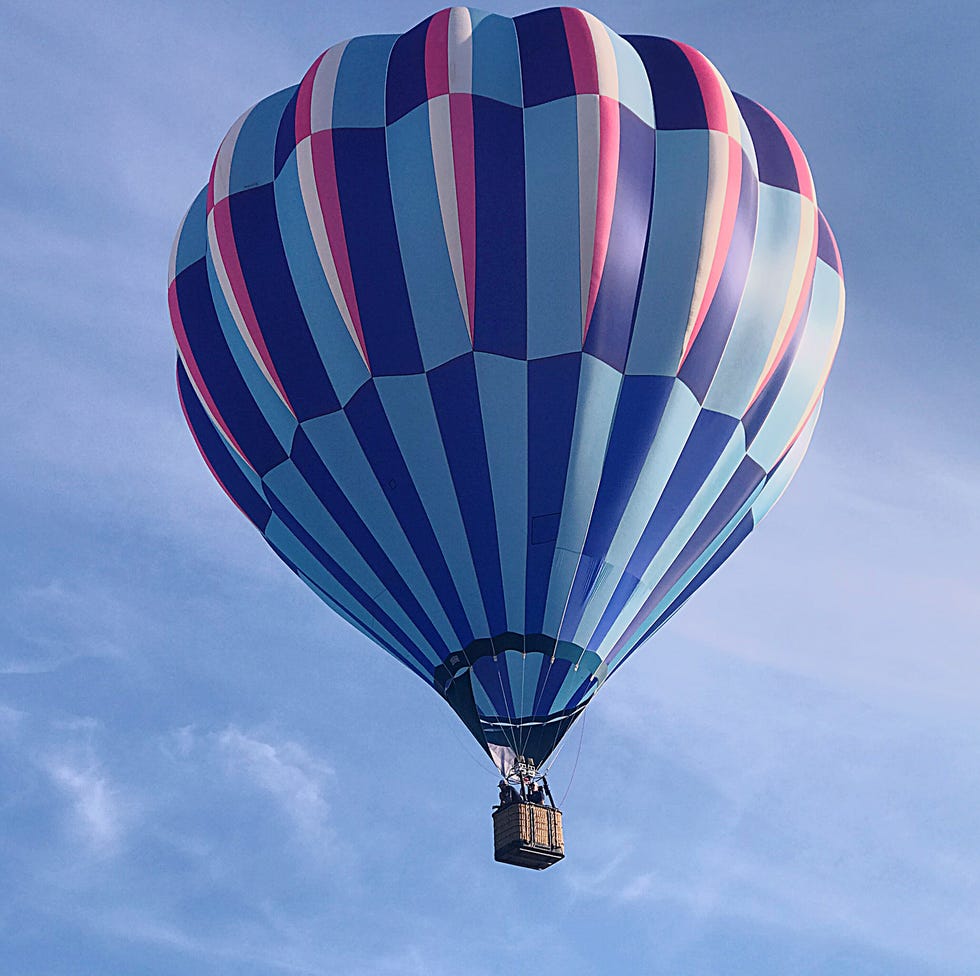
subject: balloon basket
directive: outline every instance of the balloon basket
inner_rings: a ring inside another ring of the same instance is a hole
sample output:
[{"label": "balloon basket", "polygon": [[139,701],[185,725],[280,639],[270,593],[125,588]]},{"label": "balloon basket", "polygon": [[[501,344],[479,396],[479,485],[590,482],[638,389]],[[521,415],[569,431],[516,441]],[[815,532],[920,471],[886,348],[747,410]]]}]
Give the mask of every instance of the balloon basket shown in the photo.
[{"label": "balloon basket", "polygon": [[540,870],[547,868],[564,857],[564,852],[561,811],[553,807],[525,802],[516,802],[496,807],[493,813],[495,861]]}]

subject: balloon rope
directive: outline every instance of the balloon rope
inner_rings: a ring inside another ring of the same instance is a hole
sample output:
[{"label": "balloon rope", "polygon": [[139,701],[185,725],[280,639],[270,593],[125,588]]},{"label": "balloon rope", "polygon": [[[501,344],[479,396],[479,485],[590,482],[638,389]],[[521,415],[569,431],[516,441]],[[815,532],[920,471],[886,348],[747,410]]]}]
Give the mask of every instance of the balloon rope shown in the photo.
[{"label": "balloon rope", "polygon": [[[507,716],[513,725],[515,718],[511,713],[508,704],[507,694],[504,687],[499,665],[497,665],[496,671],[503,701],[506,711]],[[515,753],[515,757],[520,755],[517,739],[514,736],[513,731],[509,736],[505,729],[504,734]],[[495,648],[494,639],[491,635],[491,646],[493,653],[494,662],[496,665],[498,656]],[[509,683],[509,672],[508,670],[508,685]]]},{"label": "balloon rope", "polygon": [[586,717],[586,712],[583,712],[582,719],[582,724],[579,741],[571,774],[567,785],[563,795],[559,803],[559,809],[563,806],[572,786],[580,757],[584,736]]}]

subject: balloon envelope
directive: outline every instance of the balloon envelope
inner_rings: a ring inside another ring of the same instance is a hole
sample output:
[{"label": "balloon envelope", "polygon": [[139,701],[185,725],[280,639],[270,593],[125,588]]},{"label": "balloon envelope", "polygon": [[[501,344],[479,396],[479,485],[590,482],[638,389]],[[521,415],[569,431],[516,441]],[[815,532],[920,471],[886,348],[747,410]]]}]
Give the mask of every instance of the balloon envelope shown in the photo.
[{"label": "balloon envelope", "polygon": [[435,688],[503,770],[517,753],[542,763],[604,681],[678,609],[752,531],[794,475],[806,448],[840,335],[844,296],[839,255],[800,147],[783,124],[759,104],[731,92],[712,63],[691,47],[658,37],[619,37],[591,14],[563,7],[510,18],[454,7],[437,13],[405,34],[358,37],[326,50],[297,85],[264,99],[236,122],[220,146],[209,180],[182,222],[171,259],[169,301],[179,351],[178,386],[187,420],[212,473],[273,549],[328,605]]}]

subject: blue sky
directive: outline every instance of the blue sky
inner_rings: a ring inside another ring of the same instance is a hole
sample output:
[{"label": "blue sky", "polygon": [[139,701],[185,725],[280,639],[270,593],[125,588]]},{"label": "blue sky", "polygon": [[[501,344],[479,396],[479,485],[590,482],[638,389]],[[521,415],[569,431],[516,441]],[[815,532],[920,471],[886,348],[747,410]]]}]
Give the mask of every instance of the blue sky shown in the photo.
[{"label": "blue sky", "polygon": [[180,417],[165,293],[167,256],[178,221],[206,176],[217,142],[244,107],[297,80],[320,51],[344,36],[409,28],[432,8],[408,1],[379,3],[8,4],[0,16],[0,184],[3,362],[0,502],[4,516],[0,595],[0,951],[3,974],[491,974],[532,964],[538,974],[641,973],[668,976],[922,976],[976,973],[980,950],[980,709],[980,517],[978,279],[976,12],[971,4],[596,2],[591,9],[619,32],[673,35],[704,50],[735,88],[768,105],[792,127],[811,161],[820,202],[839,238],[849,292],[844,338],[812,447],[798,478],[765,525],[599,697],[561,755],[552,782],[565,801],[568,859],[542,875],[492,863],[489,815],[496,779],[461,725],[432,692],[337,619],[285,569],[209,478]]}]

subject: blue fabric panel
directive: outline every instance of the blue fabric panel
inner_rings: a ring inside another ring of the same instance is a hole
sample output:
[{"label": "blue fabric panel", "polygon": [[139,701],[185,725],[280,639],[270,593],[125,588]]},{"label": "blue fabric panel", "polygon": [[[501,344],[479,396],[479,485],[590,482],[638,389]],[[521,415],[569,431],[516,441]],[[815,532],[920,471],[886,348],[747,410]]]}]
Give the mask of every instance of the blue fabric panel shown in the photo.
[{"label": "blue fabric panel", "polygon": [[393,212],[388,174],[385,129],[333,129],[333,140],[339,197],[349,258],[372,375],[408,374],[422,371],[422,364],[405,281]]},{"label": "blue fabric panel", "polygon": [[613,48],[619,84],[618,97],[621,104],[641,121],[652,129],[655,127],[654,107],[650,82],[645,65],[635,48],[612,30],[605,26],[605,31]]},{"label": "blue fabric panel", "polygon": [[250,520],[260,531],[264,530],[271,513],[270,507],[242,471],[222,437],[216,429],[199,401],[182,363],[178,358],[177,367],[178,386],[188,420],[203,453],[221,483]]},{"label": "blue fabric panel", "polygon": [[769,414],[783,386],[796,357],[796,354],[807,327],[809,307],[812,300],[813,290],[812,285],[803,311],[802,320],[797,327],[778,365],[757,398],[746,412],[743,420],[747,445],[751,445]]},{"label": "blue fabric panel", "polygon": [[262,100],[250,111],[241,128],[233,151],[229,179],[229,194],[233,195],[243,190],[262,184],[271,183],[275,175],[275,144],[284,110],[299,87],[294,85]]},{"label": "blue fabric panel", "polygon": [[290,99],[282,111],[276,138],[275,149],[274,171],[276,178],[280,174],[287,161],[295,149],[296,143],[295,116],[299,86],[296,86]]},{"label": "blue fabric panel", "polygon": [[267,488],[267,496],[272,510],[296,538],[353,599],[360,603],[368,613],[382,624],[415,660],[422,671],[431,679],[434,673],[434,667],[425,655],[405,633],[317,542],[313,537],[296,519],[271,490]]},{"label": "blue fabric panel", "polygon": [[232,224],[238,256],[252,306],[277,373],[299,422],[339,409],[340,402],[324,369],[294,287],[279,230],[274,188],[270,183],[235,194],[229,201]]},{"label": "blue fabric panel", "polygon": [[526,716],[536,715],[535,706],[537,685],[540,674],[546,661],[550,661],[551,657],[539,652],[531,652],[524,655],[522,681],[522,697],[519,715]]},{"label": "blue fabric panel", "polygon": [[332,122],[333,128],[358,127],[383,127],[385,123],[385,77],[388,60],[391,49],[397,39],[397,35],[367,35],[351,39],[345,48],[339,66],[334,97]]},{"label": "blue fabric panel", "polygon": [[818,258],[826,263],[840,274],[841,268],[831,231],[828,223],[822,212],[818,211]]},{"label": "blue fabric panel", "polygon": [[423,363],[426,369],[431,369],[472,349],[471,341],[459,299],[446,242],[433,166],[428,109],[427,103],[409,112],[386,130],[390,182],[401,255]]},{"label": "blue fabric panel", "polygon": [[429,386],[473,560],[479,581],[491,634],[506,630],[506,615],[497,538],[496,518],[473,355],[468,353],[428,373]]},{"label": "blue fabric panel", "polygon": [[584,549],[587,554],[599,560],[604,559],[630,499],[661,422],[675,380],[669,377],[653,376],[625,376],[622,385],[614,423],[605,459],[602,478],[596,500]]},{"label": "blue fabric panel", "polygon": [[507,617],[506,629],[518,633],[523,631],[525,615],[527,528],[527,486],[529,461],[527,439],[527,365],[525,361],[479,353],[474,356],[477,374],[496,520]]},{"label": "blue fabric panel", "polygon": [[576,670],[573,665],[566,673],[565,679],[555,695],[551,708],[551,712],[557,712],[569,707],[571,700],[580,690],[583,684],[589,680],[590,674],[582,669]]},{"label": "blue fabric panel", "polygon": [[[461,646],[465,646],[472,638],[460,598],[440,547],[373,383],[367,383],[355,395],[345,409],[355,435],[392,509],[440,604],[447,614]],[[433,642],[442,657],[448,656],[449,649]]]},{"label": "blue fabric panel", "polygon": [[410,588],[392,563],[384,549],[344,494],[323,463],[303,429],[299,427],[294,440],[291,457],[298,470],[325,508],[393,598],[401,607],[440,658],[446,657],[449,650]]},{"label": "blue fabric panel", "polygon": [[707,131],[658,131],[656,135],[656,165],[652,219],[627,367],[628,373],[675,375],[691,306],[701,246],[708,174],[709,136]]},{"label": "blue fabric panel", "polygon": [[479,659],[474,663],[473,670],[490,699],[494,709],[493,715],[497,717],[511,717],[515,715],[513,702],[510,696],[510,683],[502,677],[501,671],[504,667],[503,660],[485,656]]},{"label": "blue fabric panel", "polygon": [[707,120],[703,101],[695,73],[685,53],[674,41],[659,37],[627,35],[623,38],[639,53],[649,76],[653,93],[657,130],[707,129]]},{"label": "blue fabric panel", "polygon": [[642,536],[627,565],[627,573],[640,577],[686,510],[692,499],[709,474],[730,440],[739,420],[704,409],[699,416]]},{"label": "blue fabric panel", "polygon": [[626,108],[620,106],[620,157],[613,218],[603,273],[586,339],[585,350],[623,373],[625,368],[637,301],[643,260],[646,249],[653,197],[655,140],[653,131]]},{"label": "blue fabric panel", "polygon": [[429,17],[396,40],[389,56],[385,89],[387,123],[390,124],[427,100],[424,51],[427,31],[432,18]]},{"label": "blue fabric panel", "polygon": [[204,187],[195,198],[184,219],[177,244],[175,259],[175,276],[180,274],[187,267],[204,257],[208,250],[207,227],[207,187]]},{"label": "blue fabric panel", "polygon": [[760,182],[779,187],[799,193],[800,189],[796,168],[792,153],[783,134],[770,114],[755,102],[734,92],[736,103],[749,131],[755,148]]},{"label": "blue fabric panel", "polygon": [[474,95],[473,102],[476,196],[476,263],[474,349],[522,359],[526,357],[527,305],[523,114],[521,109]]},{"label": "blue fabric panel", "polygon": [[554,699],[574,663],[562,658],[557,658],[553,661],[549,658],[545,666],[541,669],[536,690],[533,714],[543,716],[551,713]]},{"label": "blue fabric panel", "polygon": [[522,103],[521,72],[520,61],[514,22],[510,18],[470,10],[473,27],[472,54],[472,93],[520,107]]},{"label": "blue fabric panel", "polygon": [[559,520],[555,520],[555,535],[537,542],[535,534],[535,519],[560,514],[563,508],[566,477],[576,410],[581,354],[576,353],[532,361],[528,365],[528,455],[536,460],[528,471],[528,500],[531,542],[527,551],[526,633],[539,633],[542,629]]},{"label": "blue fabric panel", "polygon": [[732,329],[745,287],[755,239],[758,213],[758,182],[743,150],[740,192],[731,242],[716,290],[700,330],[678,375],[703,404]]},{"label": "blue fabric panel", "polygon": [[521,72],[524,106],[529,107],[575,94],[574,80],[562,16],[559,8],[549,8],[514,18],[520,50]]},{"label": "blue fabric panel", "polygon": [[524,114],[527,222],[527,357],[533,359],[581,350],[583,311],[581,307],[578,159],[578,128],[576,98],[570,97],[528,109]]},{"label": "blue fabric panel", "polygon": [[635,575],[626,572],[618,582],[612,595],[608,601],[597,625],[586,646],[590,650],[597,651],[602,643],[607,637],[610,630],[639,585],[640,581]]},{"label": "blue fabric panel", "polygon": [[257,406],[240,373],[229,349],[216,314],[209,284],[205,259],[201,259],[184,270],[176,279],[177,298],[190,348],[201,372],[203,380],[217,407],[236,440],[254,468],[261,475],[286,458],[285,451]]},{"label": "blue fabric panel", "polygon": [[296,159],[293,155],[274,183],[279,230],[297,296],[320,359],[341,404],[345,403],[370,375],[357,347],[351,338],[328,284],[314,243],[300,188]]},{"label": "blue fabric panel", "polygon": [[208,280],[215,311],[229,351],[242,378],[257,407],[287,452],[297,424],[296,418],[283,401],[278,392],[270,383],[247,345],[227,303],[213,261],[213,254],[209,251],[207,257]]},{"label": "blue fabric panel", "polygon": [[[390,424],[406,463],[412,482],[419,494],[448,566],[450,576],[460,595],[467,617],[467,639],[461,639],[460,646],[467,646],[474,637],[489,635],[477,578],[454,488],[426,377],[418,376],[381,378],[375,382]],[[450,614],[453,626],[457,626],[454,615]]]}]

